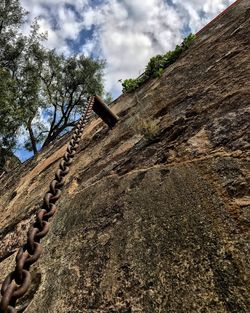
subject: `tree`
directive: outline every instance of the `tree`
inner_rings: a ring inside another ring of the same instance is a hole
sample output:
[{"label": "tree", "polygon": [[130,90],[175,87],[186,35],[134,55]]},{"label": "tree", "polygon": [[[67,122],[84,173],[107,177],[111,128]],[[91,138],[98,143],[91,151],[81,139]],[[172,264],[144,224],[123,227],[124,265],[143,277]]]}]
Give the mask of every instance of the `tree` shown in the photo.
[{"label": "tree", "polygon": [[41,131],[37,135],[37,143],[43,141],[43,147],[47,145],[56,138],[75,125],[76,120],[82,112],[89,96],[96,94],[102,95],[103,91],[102,76],[103,74],[104,62],[100,60],[93,60],[82,55],[66,58],[62,55],[58,55],[54,50],[50,51],[47,51],[44,56],[43,69],[40,73],[41,83],[42,81],[39,105],[43,108],[43,112],[47,119],[49,126],[43,128],[37,123],[30,124],[35,128],[39,129]]},{"label": "tree", "polygon": [[[39,99],[40,88],[41,86],[39,74],[41,72],[43,59],[44,49],[40,43],[46,38],[38,32],[38,26],[36,20],[31,27],[31,31],[29,36],[23,36],[17,33],[16,34],[17,38],[10,40],[5,45],[1,60],[0,75],[1,80],[0,85],[0,90],[2,90],[0,97],[0,114],[1,119],[0,126],[0,145],[7,150],[14,147],[15,142],[16,132],[21,125],[30,130],[29,126],[37,111],[42,102]],[[35,153],[37,152],[35,144],[33,147]],[[30,132],[30,138],[32,138],[32,132]],[[14,35],[14,31],[9,34]]]},{"label": "tree", "polygon": [[6,0],[0,3],[0,147],[5,148],[1,151],[13,148],[16,142],[17,131],[21,126],[28,131],[28,138],[25,147],[36,154],[41,146],[46,146],[53,140],[73,127],[83,110],[89,96],[95,94],[102,95],[103,91],[102,77],[103,75],[104,61],[91,59],[81,55],[66,58],[62,55],[58,55],[55,50],[48,50],[43,47],[42,42],[46,39],[44,35],[39,33],[39,27],[36,21],[32,24],[30,33],[27,37],[19,33],[18,29],[25,20],[26,12],[21,8],[19,0]]},{"label": "tree", "polygon": [[22,9],[18,0],[3,0],[0,4],[0,149],[2,146],[1,152],[10,150],[14,146],[15,140],[15,135],[16,131],[20,125],[19,121],[17,117],[17,112],[15,104],[16,92],[16,84],[14,77],[17,65],[17,61],[20,57],[24,44],[23,37],[18,35],[18,28],[24,21],[26,14],[26,12]]},{"label": "tree", "polygon": [[[23,10],[20,4],[20,0],[2,0],[0,3],[0,63],[2,67],[5,61],[6,53],[6,47],[12,46],[13,47],[18,48],[17,42],[18,42],[20,38],[18,35],[18,30],[20,26],[24,23],[27,12]],[[9,58],[7,61],[11,61]]]}]

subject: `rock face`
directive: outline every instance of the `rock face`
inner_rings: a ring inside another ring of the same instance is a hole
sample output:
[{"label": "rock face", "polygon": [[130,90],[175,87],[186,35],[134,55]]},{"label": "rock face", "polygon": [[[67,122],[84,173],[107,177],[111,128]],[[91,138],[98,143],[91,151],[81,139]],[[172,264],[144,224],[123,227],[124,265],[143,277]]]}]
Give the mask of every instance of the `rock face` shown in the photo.
[{"label": "rock face", "polygon": [[[19,312],[38,313],[76,312],[99,313],[117,312],[122,313],[156,312],[191,313],[241,313],[250,311],[247,294],[249,257],[247,248],[249,229],[249,140],[250,58],[249,54],[250,4],[249,0],[243,0],[197,38],[189,50],[159,78],[151,81],[135,93],[123,95],[112,104],[112,110],[119,115],[120,121],[112,131],[99,119],[93,118],[87,126],[62,196],[58,204],[59,210],[51,222],[51,230],[43,241],[44,251],[38,263],[32,267],[33,283],[29,293],[19,303]],[[52,179],[70,137],[66,136],[51,145],[37,156],[1,179],[0,184],[1,229],[0,236],[0,281],[13,268],[16,248],[24,241],[27,229],[34,217],[34,213],[41,203],[43,195]]]}]

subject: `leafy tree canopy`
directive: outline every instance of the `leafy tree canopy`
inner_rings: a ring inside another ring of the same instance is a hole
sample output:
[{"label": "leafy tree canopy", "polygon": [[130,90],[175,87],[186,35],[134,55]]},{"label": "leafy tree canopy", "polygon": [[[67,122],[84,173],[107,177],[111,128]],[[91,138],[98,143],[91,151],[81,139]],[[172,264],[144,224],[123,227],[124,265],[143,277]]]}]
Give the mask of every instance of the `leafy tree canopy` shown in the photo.
[{"label": "leafy tree canopy", "polygon": [[1,151],[9,151],[17,145],[17,135],[21,128],[29,134],[25,147],[31,150],[36,154],[39,147],[48,145],[53,140],[73,127],[82,112],[88,97],[94,94],[103,95],[103,86],[102,79],[105,62],[101,60],[96,60],[80,55],[68,57],[59,54],[54,50],[47,49],[42,45],[47,36],[40,34],[37,20],[32,24],[29,35],[25,36],[20,33],[20,28],[25,22],[27,14],[22,8],[19,0],[3,0],[0,4],[0,145]]}]

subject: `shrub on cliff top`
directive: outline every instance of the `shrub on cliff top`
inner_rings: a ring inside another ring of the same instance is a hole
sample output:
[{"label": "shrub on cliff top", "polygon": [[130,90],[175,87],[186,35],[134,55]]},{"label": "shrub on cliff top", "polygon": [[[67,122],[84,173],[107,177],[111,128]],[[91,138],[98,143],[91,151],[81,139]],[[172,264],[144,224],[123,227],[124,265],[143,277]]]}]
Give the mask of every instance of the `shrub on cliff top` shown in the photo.
[{"label": "shrub on cliff top", "polygon": [[194,39],[195,37],[193,34],[189,34],[183,41],[181,45],[177,45],[175,49],[176,50],[170,51],[168,52],[163,55],[158,55],[151,58],[145,69],[145,71],[142,75],[135,79],[127,79],[123,81],[122,85],[123,89],[123,93],[127,92],[131,92],[135,90],[142,85],[151,78],[153,78],[160,77],[168,66],[174,63],[180,56],[183,52],[187,50]]}]

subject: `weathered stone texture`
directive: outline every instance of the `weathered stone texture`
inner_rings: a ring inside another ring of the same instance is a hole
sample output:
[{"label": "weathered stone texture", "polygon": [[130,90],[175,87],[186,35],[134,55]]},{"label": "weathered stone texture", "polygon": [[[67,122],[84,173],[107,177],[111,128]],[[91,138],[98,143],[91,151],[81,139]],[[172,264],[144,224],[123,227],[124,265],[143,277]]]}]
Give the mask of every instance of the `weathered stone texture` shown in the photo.
[{"label": "weathered stone texture", "polygon": [[[175,313],[238,313],[249,312],[249,253],[248,249],[250,212],[249,173],[250,58],[249,54],[250,4],[249,0],[241,0],[239,4],[198,37],[183,57],[165,71],[163,77],[151,81],[135,93],[123,95],[113,103],[112,108],[120,117],[120,123],[111,131],[96,117],[88,125],[67,181],[63,195],[58,204],[59,209],[51,224],[51,231],[43,241],[44,251],[42,258],[32,270],[34,280],[31,291],[19,304],[20,312],[39,313],[73,312],[94,313],[130,313],[148,312]],[[0,281],[13,266],[15,251],[24,240],[26,231],[39,205],[66,146],[69,135],[52,144],[32,160],[28,161],[11,173],[1,178],[0,197],[0,240]]]}]

